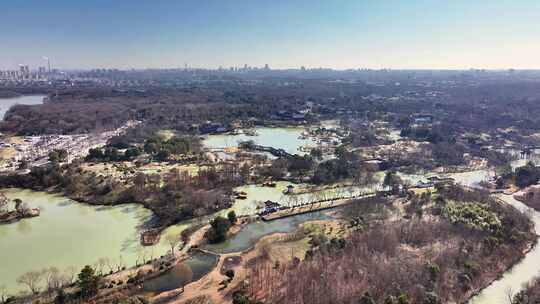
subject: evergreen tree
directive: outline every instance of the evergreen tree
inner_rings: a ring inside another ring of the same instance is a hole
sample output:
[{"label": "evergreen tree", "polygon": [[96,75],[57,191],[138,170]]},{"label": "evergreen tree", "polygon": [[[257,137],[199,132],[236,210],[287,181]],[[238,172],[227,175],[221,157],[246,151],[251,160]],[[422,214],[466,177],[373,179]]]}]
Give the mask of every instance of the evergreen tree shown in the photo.
[{"label": "evergreen tree", "polygon": [[99,277],[95,273],[94,269],[87,264],[81,271],[78,275],[78,279],[77,284],[81,290],[81,294],[84,298],[88,298],[96,294],[98,290]]}]

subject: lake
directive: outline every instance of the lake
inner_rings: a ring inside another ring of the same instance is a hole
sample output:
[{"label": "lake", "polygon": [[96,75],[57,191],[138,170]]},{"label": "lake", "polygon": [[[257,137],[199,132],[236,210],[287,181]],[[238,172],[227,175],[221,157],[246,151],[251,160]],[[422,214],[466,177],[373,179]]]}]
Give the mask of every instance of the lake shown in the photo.
[{"label": "lake", "polygon": [[261,221],[259,220],[248,224],[230,238],[223,242],[215,244],[209,244],[204,246],[204,248],[217,253],[227,253],[243,251],[249,249],[255,245],[262,237],[276,233],[287,233],[295,231],[302,223],[309,221],[322,220],[330,218],[329,213],[332,211],[327,210],[323,211],[319,211],[292,216],[267,222]]},{"label": "lake", "polygon": [[248,136],[244,134],[233,135],[229,134],[212,135],[208,135],[203,141],[204,146],[211,148],[220,148],[237,147],[239,142],[253,140],[256,144],[264,146],[270,146],[276,148],[280,148],[291,154],[297,154],[302,155],[306,153],[300,151],[298,148],[302,146],[316,146],[315,142],[308,139],[303,139],[299,138],[305,129],[303,128],[278,128],[260,127],[255,129],[258,135],[256,136]]},{"label": "lake", "polygon": [[143,284],[143,290],[148,292],[159,293],[176,289],[198,280],[211,271],[216,265],[218,260],[217,256],[205,253],[198,252],[176,265],[171,269],[159,276],[146,281]]},{"label": "lake", "polygon": [[11,107],[12,106],[17,104],[32,105],[43,104],[43,99],[47,96],[43,95],[29,95],[27,96],[22,96],[10,98],[0,98],[0,119],[3,119],[5,114]]},{"label": "lake", "polygon": [[161,243],[151,247],[142,247],[139,242],[139,227],[152,218],[152,212],[138,205],[128,204],[110,207],[82,204],[61,196],[27,190],[13,189],[9,189],[1,191],[10,199],[19,198],[33,207],[39,207],[42,213],[39,217],[24,219],[16,223],[0,225],[0,286],[5,285],[11,294],[24,288],[16,283],[17,277],[28,271],[54,266],[63,271],[72,265],[78,271],[85,265],[94,263],[100,258],[107,258],[113,260],[121,259],[128,267],[133,266],[144,251],[147,260],[150,256],[157,257],[166,253],[169,247],[163,239]]}]

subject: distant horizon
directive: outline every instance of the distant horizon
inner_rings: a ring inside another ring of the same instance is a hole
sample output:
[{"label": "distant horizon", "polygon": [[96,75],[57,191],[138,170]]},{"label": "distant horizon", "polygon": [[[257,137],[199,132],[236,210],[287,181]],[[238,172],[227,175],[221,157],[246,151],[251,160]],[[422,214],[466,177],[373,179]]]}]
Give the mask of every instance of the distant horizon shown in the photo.
[{"label": "distant horizon", "polygon": [[[528,71],[540,71],[540,68],[513,68],[511,67],[505,68],[422,68],[365,68],[361,67],[357,68],[337,68],[316,66],[312,67],[304,66],[306,71],[321,70],[340,72],[355,71],[355,72],[368,71],[439,71],[474,72],[483,71],[487,72]],[[168,70],[173,70],[192,71],[197,70],[216,71],[231,72],[230,68],[235,68],[234,72],[241,72],[246,71],[244,66],[202,67],[177,67],[173,66],[167,67],[140,67],[136,68],[124,67],[108,67],[66,68],[56,67],[52,66],[51,69],[66,72],[80,72],[102,70],[135,71]],[[303,67],[292,67],[274,68],[270,66],[267,71],[301,71]],[[265,71],[264,66],[252,66],[248,65],[248,71]],[[19,65],[12,68],[0,68],[0,71],[15,71],[19,69]],[[40,67],[46,67],[43,65],[41,66],[29,66],[30,70],[36,71]]]},{"label": "distant horizon", "polygon": [[15,70],[20,63],[32,67],[45,66],[44,56],[50,57],[53,67],[67,70],[100,68],[137,69],[153,69],[188,65],[207,69],[211,68],[249,65],[261,67],[268,63],[272,69],[300,68],[300,66],[329,68],[338,70],[362,68],[408,70],[453,70],[484,69],[496,70],[515,69],[540,69],[540,25],[537,21],[540,2],[531,0],[517,2],[501,0],[481,0],[473,2],[462,0],[444,2],[432,0],[390,1],[381,2],[356,0],[330,1],[319,0],[265,1],[164,0],[160,2],[133,0],[75,2],[66,0],[0,2],[0,9],[3,13],[0,35],[2,39],[0,70]]}]

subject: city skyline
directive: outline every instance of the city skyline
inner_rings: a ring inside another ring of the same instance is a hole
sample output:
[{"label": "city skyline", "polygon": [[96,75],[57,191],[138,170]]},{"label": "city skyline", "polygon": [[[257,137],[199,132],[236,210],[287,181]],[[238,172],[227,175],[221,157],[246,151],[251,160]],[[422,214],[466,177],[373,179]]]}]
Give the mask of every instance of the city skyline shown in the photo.
[{"label": "city skyline", "polygon": [[22,3],[1,3],[0,8],[4,13],[0,33],[3,43],[0,59],[0,69],[17,69],[20,64],[36,67],[48,65],[43,56],[50,57],[53,67],[64,69],[117,68],[123,69],[166,68],[183,68],[186,64],[195,68],[241,67],[246,64],[262,68],[267,64],[274,69],[297,68],[301,66],[340,69],[358,68],[427,69],[508,69],[540,69],[540,43],[536,42],[540,29],[537,20],[540,3],[533,1],[486,1],[441,3],[437,1],[418,1],[377,3],[365,1],[271,1],[236,1],[232,2],[206,1],[162,1],[158,2],[127,1],[80,3],[56,0],[45,3],[33,0]]}]

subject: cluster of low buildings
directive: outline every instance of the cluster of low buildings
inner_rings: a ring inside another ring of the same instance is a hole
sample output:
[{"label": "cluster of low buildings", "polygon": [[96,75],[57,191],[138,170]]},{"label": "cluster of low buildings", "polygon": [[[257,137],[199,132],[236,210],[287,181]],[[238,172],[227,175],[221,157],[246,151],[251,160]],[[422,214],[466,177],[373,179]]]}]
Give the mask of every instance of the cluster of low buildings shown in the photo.
[{"label": "cluster of low buildings", "polygon": [[68,157],[66,161],[70,162],[75,159],[85,157],[88,153],[89,149],[101,147],[106,145],[107,141],[113,137],[123,134],[126,130],[140,123],[139,121],[128,121],[126,124],[114,130],[97,133],[68,135],[55,135],[27,136],[17,143],[0,142],[0,148],[13,148],[15,151],[15,155],[3,163],[0,167],[0,171],[13,171],[19,169],[21,162],[26,161],[30,167],[43,165],[49,162],[48,156],[52,151],[59,150],[66,150]]}]

